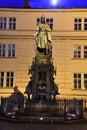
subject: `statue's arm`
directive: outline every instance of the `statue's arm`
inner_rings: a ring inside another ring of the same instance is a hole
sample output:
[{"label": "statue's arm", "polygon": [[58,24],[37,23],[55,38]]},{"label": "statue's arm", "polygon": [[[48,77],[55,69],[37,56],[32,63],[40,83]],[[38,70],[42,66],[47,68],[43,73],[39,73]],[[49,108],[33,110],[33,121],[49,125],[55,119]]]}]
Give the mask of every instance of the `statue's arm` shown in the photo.
[{"label": "statue's arm", "polygon": [[34,36],[37,37],[39,33],[39,26],[37,26],[35,31]]},{"label": "statue's arm", "polygon": [[46,28],[47,33],[48,41],[51,42],[51,29],[48,24]]}]

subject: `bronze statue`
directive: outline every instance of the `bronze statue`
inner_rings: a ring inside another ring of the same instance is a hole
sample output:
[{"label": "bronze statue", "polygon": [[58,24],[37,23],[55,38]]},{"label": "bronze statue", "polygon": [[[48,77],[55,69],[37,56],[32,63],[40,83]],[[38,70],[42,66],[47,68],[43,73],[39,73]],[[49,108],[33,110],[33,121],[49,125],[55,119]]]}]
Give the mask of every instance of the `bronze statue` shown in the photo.
[{"label": "bronze statue", "polygon": [[43,55],[48,55],[49,52],[51,47],[51,29],[48,24],[46,24],[44,15],[42,15],[41,18],[41,23],[38,25],[37,25],[35,33],[36,41],[35,40],[36,44],[36,50],[40,53],[45,54]]}]

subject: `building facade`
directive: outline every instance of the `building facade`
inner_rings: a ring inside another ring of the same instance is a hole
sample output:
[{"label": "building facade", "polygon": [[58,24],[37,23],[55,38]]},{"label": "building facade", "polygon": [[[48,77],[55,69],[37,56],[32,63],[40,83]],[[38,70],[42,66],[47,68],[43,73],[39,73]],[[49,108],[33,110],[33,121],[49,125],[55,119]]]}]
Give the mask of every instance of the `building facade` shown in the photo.
[{"label": "building facade", "polygon": [[0,97],[3,96],[7,96],[13,93],[14,87],[17,86],[19,90],[23,93],[24,93],[26,86],[28,83],[29,79],[28,70],[30,67],[32,63],[32,61],[35,55],[35,40],[34,33],[36,26],[40,21],[40,17],[41,17],[43,13],[46,18],[46,22],[48,23],[52,30],[52,51],[53,60],[56,71],[55,81],[58,86],[60,95],[58,96],[60,97],[75,98],[73,97],[82,98],[87,98],[87,9],[26,9],[18,9],[4,8],[0,8]]}]

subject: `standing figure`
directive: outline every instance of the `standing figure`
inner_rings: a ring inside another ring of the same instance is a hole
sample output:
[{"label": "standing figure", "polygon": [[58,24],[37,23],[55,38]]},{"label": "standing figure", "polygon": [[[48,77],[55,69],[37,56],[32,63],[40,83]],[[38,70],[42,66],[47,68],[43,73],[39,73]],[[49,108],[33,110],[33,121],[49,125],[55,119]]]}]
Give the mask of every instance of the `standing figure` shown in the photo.
[{"label": "standing figure", "polygon": [[45,19],[45,18],[42,14],[41,19],[41,23],[38,25],[37,25],[35,33],[36,41],[35,40],[36,44],[36,50],[40,53],[45,54],[43,55],[48,55],[50,53],[51,45],[51,30],[48,24],[46,24]]}]

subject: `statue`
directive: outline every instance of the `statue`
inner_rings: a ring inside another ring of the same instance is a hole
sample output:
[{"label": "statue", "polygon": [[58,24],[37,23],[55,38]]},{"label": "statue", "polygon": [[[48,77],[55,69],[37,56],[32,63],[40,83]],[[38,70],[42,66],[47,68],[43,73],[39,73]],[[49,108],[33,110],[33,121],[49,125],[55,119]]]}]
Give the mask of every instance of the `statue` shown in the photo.
[{"label": "statue", "polygon": [[45,18],[42,14],[41,19],[41,23],[38,25],[37,25],[35,33],[36,41],[35,40],[36,44],[36,50],[40,53],[45,54],[43,55],[48,55],[50,53],[51,45],[51,30],[48,24],[46,24],[45,19]]}]

